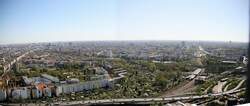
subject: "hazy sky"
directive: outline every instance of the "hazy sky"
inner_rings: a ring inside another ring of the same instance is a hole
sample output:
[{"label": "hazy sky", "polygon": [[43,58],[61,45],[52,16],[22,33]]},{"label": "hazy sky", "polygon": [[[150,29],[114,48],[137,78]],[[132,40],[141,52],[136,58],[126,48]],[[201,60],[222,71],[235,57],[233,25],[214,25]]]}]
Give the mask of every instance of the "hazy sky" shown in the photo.
[{"label": "hazy sky", "polygon": [[74,41],[97,40],[196,40],[239,41],[248,42],[248,4],[248,0],[0,0],[0,43],[16,43],[37,42],[60,41]]}]

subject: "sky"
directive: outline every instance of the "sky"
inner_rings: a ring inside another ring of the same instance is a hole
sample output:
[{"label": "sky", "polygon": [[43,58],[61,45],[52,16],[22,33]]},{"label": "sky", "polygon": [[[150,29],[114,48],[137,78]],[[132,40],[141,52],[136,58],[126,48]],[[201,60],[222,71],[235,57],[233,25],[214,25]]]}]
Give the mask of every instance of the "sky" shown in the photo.
[{"label": "sky", "polygon": [[121,40],[190,40],[229,41],[248,42],[248,27],[249,21],[248,8],[249,0],[0,0],[0,44],[19,43],[49,42],[54,41],[76,41]]}]

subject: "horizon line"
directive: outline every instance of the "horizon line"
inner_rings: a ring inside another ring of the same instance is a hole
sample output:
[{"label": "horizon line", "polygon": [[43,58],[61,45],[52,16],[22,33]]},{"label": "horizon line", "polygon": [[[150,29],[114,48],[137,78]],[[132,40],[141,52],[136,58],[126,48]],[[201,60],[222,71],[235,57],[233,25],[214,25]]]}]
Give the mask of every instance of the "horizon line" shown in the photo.
[{"label": "horizon line", "polygon": [[0,45],[11,45],[26,44],[32,44],[47,43],[61,43],[76,42],[122,42],[126,41],[124,42],[135,41],[146,41],[150,42],[155,41],[181,41],[196,42],[225,42],[240,43],[249,43],[249,41],[236,41],[228,40],[230,41],[216,40],[157,40],[151,39],[153,40],[76,40],[62,41],[64,40],[60,41],[48,41],[34,42],[36,41],[32,42],[28,42],[12,43],[0,43]]}]

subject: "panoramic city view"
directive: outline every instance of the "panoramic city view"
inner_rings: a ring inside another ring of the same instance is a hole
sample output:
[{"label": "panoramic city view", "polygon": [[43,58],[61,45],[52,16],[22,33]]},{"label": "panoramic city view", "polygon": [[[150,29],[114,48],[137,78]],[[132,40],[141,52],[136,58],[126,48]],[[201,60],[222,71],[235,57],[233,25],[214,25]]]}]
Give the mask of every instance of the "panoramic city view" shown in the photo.
[{"label": "panoramic city view", "polygon": [[29,106],[37,105],[42,106],[61,105],[66,106],[115,105],[129,106],[134,105],[151,106],[228,106],[246,104],[246,96],[248,53],[248,8],[249,0],[52,0],[54,1],[46,0],[41,1],[37,0],[1,0],[0,6],[0,105],[18,106],[22,105]]}]

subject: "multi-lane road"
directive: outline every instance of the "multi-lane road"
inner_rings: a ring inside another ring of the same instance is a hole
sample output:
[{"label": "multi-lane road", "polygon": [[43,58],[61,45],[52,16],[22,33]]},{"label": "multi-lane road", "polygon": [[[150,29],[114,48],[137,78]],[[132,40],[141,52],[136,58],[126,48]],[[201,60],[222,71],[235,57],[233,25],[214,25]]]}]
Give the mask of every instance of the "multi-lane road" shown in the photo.
[{"label": "multi-lane road", "polygon": [[241,89],[236,90],[234,89],[229,91],[218,93],[202,95],[190,96],[171,97],[153,98],[139,98],[121,99],[113,99],[95,100],[86,100],[80,101],[64,102],[60,102],[52,103],[52,105],[58,105],[56,104],[65,105],[77,105],[82,104],[89,105],[112,104],[133,104],[148,103],[163,102],[180,101],[185,100],[200,99],[211,98],[211,97],[215,98],[223,96],[237,93],[245,90],[245,88],[243,88]]},{"label": "multi-lane road", "polygon": [[210,55],[212,54],[208,52],[203,49],[202,46],[199,46],[199,50],[206,54]]},{"label": "multi-lane road", "polygon": [[5,74],[6,73],[10,71],[12,66],[17,62],[19,61],[27,55],[32,52],[33,52],[33,50],[29,50],[31,51],[28,51],[21,55],[16,58],[12,61],[6,66],[5,65],[4,72],[2,75],[2,78]]}]

